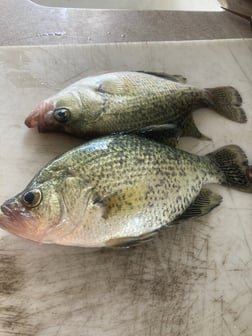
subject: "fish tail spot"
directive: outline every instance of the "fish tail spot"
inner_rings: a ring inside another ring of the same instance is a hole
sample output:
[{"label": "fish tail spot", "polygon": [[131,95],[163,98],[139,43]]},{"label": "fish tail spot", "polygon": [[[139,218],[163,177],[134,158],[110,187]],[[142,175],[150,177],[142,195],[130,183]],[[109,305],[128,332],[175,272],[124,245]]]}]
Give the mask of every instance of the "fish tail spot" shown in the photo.
[{"label": "fish tail spot", "polygon": [[242,101],[241,95],[239,93],[236,89],[230,86],[225,86],[227,87],[208,88],[207,91],[211,102],[215,110],[221,115],[233,121],[240,123],[247,123],[247,118],[245,112],[241,107]]},{"label": "fish tail spot", "polygon": [[207,155],[222,172],[225,177],[223,183],[230,186],[234,188],[245,192],[252,193],[252,183],[250,177],[248,173],[249,168],[248,161],[247,157],[243,150],[238,146],[234,145],[228,145],[230,146],[225,146]]}]

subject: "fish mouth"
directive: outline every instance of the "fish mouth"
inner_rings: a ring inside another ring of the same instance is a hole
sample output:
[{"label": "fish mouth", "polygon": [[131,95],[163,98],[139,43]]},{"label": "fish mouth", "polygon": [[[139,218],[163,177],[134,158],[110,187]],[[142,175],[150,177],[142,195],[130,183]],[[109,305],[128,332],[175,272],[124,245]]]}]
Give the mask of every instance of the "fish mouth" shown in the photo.
[{"label": "fish mouth", "polygon": [[52,116],[54,108],[54,105],[52,101],[43,101],[35,108],[25,120],[25,125],[30,128],[33,128],[38,127],[39,132],[49,132],[54,130],[58,127],[55,124]]},{"label": "fish mouth", "polygon": [[1,207],[1,211],[2,211],[4,215],[11,217],[13,216],[13,211],[11,211],[11,210],[7,205],[3,204]]},{"label": "fish mouth", "polygon": [[16,204],[11,203],[10,201],[6,201],[1,207],[2,214],[0,214],[0,228],[1,228],[11,233],[24,238],[37,241],[41,241],[36,230],[36,218],[30,214],[26,212],[21,209],[16,208]]}]

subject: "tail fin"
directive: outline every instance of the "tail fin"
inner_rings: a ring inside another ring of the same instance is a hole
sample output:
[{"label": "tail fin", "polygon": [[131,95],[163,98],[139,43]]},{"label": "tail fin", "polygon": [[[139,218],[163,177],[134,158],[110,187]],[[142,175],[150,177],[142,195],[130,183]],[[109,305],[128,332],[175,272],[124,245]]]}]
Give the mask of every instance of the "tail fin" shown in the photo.
[{"label": "tail fin", "polygon": [[252,179],[251,174],[252,170],[251,166],[248,166],[248,161],[246,155],[241,148],[235,145],[230,145],[221,148],[207,155],[216,166],[224,173],[225,179],[222,183],[230,186],[234,188],[245,192],[252,193]]},{"label": "tail fin", "polygon": [[246,115],[243,109],[240,107],[242,103],[242,99],[239,93],[235,88],[226,86],[228,87],[207,88],[206,90],[213,105],[213,107],[218,113],[231,120],[240,123],[246,123],[247,119]]}]

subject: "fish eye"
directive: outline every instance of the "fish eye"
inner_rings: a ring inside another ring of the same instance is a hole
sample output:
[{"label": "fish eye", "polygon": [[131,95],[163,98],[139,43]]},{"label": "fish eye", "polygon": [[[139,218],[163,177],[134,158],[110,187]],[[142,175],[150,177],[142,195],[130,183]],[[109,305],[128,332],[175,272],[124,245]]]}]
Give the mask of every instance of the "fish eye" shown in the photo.
[{"label": "fish eye", "polygon": [[42,195],[40,190],[39,189],[36,189],[29,191],[25,193],[24,194],[22,198],[22,202],[24,206],[31,208],[35,207],[39,205],[42,199]]},{"label": "fish eye", "polygon": [[56,121],[59,121],[57,122],[63,123],[67,122],[70,116],[70,113],[69,109],[65,108],[59,108],[54,110],[53,115]]}]

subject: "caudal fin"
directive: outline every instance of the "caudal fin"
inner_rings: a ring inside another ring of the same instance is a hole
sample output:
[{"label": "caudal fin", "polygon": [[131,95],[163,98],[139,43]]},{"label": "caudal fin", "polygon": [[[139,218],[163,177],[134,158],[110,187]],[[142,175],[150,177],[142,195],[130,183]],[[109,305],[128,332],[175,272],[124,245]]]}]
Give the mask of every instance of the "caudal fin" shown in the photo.
[{"label": "caudal fin", "polygon": [[224,174],[225,176],[223,183],[230,186],[234,188],[245,192],[252,193],[252,179],[251,174],[252,168],[248,164],[247,156],[246,155],[241,148],[235,145],[230,145],[221,148],[207,155]]},{"label": "caudal fin", "polygon": [[212,103],[214,108],[218,113],[231,120],[240,123],[246,123],[247,119],[246,115],[244,111],[241,107],[242,99],[238,91],[234,88],[230,86],[225,87],[209,88],[205,90],[208,92],[210,100]]}]

